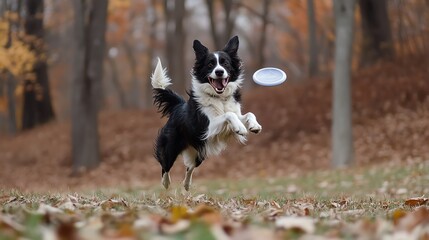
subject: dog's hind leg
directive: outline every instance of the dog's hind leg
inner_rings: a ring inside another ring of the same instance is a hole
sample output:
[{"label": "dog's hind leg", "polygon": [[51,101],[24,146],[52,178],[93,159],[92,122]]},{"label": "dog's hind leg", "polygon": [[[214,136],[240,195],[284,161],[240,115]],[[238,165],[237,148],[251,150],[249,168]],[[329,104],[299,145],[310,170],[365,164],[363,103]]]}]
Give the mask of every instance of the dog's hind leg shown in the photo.
[{"label": "dog's hind leg", "polygon": [[164,186],[165,189],[168,189],[171,181],[170,177],[169,172],[164,172],[166,171],[162,170],[162,177],[161,181],[163,186]]},{"label": "dog's hind leg", "polygon": [[160,135],[157,141],[156,148],[156,155],[155,155],[157,159],[161,165],[162,169],[162,179],[161,181],[163,186],[168,189],[171,182],[169,172],[171,168],[176,160],[178,156],[183,150],[185,147],[185,143],[175,138],[175,134],[171,134],[168,138],[165,134],[166,130],[164,130]]},{"label": "dog's hind leg", "polygon": [[185,178],[183,182],[183,185],[186,191],[189,191],[192,181],[192,175],[195,168],[196,167],[189,167],[187,168],[186,169]]},{"label": "dog's hind leg", "polygon": [[188,147],[188,148],[184,150],[182,154],[184,159],[184,163],[186,167],[186,171],[184,181],[183,179],[183,184],[186,191],[189,191],[192,180],[192,175],[194,170],[197,166],[198,156],[198,152],[192,147]]},{"label": "dog's hind leg", "polygon": [[183,148],[182,149],[178,148],[180,146],[173,143],[166,145],[168,146],[169,145],[173,147],[168,147],[165,149],[166,153],[166,157],[164,162],[162,165],[163,170],[162,177],[162,183],[165,188],[167,190],[171,182],[169,172],[170,170],[177,158]]}]

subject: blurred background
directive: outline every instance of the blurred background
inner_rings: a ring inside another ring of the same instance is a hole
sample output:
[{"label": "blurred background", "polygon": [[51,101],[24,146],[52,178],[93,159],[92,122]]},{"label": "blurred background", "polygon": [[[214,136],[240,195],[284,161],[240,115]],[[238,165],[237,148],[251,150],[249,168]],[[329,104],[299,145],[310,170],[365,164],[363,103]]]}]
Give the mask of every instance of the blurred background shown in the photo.
[{"label": "blurred background", "polygon": [[[196,173],[194,178],[224,178],[271,177],[333,167],[332,159],[333,79],[335,69],[351,68],[351,83],[349,96],[351,100],[350,157],[346,164],[362,165],[388,161],[395,162],[425,161],[429,159],[429,66],[429,0],[357,0],[336,8],[334,0],[164,0],[86,0],[1,0],[0,8],[0,186],[26,188],[132,185],[159,180],[160,167],[153,157],[153,143],[158,130],[165,121],[153,108],[149,78],[157,57],[161,58],[173,80],[173,89],[183,94],[190,85],[190,73],[194,60],[192,41],[197,38],[212,50],[221,49],[230,37],[238,35],[240,39],[239,55],[243,61],[245,72],[243,107],[245,112],[253,111],[264,128],[259,136],[250,136],[246,146],[233,143],[223,155],[209,158]],[[351,10],[349,25],[342,24],[350,33],[350,62],[344,61],[341,67],[335,65],[340,13]],[[288,82],[276,87],[262,87],[254,84],[250,77],[256,70],[268,66],[282,68],[288,75]],[[181,179],[184,170],[178,159],[173,178]]]}]

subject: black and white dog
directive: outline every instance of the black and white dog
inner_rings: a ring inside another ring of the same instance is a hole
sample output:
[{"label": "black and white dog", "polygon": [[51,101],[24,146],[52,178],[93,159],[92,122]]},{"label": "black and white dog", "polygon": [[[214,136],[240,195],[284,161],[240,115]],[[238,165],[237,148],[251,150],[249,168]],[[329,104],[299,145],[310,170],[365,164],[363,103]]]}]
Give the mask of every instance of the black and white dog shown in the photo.
[{"label": "black and white dog", "polygon": [[234,137],[243,144],[246,140],[247,132],[259,133],[262,129],[253,113],[241,114],[241,98],[240,89],[243,79],[241,61],[237,54],[239,43],[238,37],[234,36],[226,45],[223,50],[211,53],[200,41],[196,40],[192,43],[196,58],[192,73],[192,89],[188,94],[190,98],[187,102],[180,96],[166,87],[170,85],[171,81],[163,68],[159,59],[156,67],[151,77],[154,95],[154,103],[162,114],[170,119],[160,131],[155,146],[155,156],[162,168],[162,184],[167,189],[170,184],[169,172],[179,154],[183,155],[186,172],[183,184],[185,189],[189,191],[193,170],[201,164],[207,156],[217,155],[226,148],[228,139]]}]

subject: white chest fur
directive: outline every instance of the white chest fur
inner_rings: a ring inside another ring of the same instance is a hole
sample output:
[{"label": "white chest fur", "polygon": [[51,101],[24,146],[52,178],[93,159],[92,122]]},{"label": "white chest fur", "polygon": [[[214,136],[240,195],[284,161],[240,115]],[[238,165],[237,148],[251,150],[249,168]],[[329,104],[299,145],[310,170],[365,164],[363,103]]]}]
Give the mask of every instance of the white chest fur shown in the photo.
[{"label": "white chest fur", "polygon": [[207,83],[199,83],[194,77],[192,81],[192,86],[196,99],[200,106],[200,110],[206,115],[209,121],[209,125],[204,137],[207,141],[205,149],[207,155],[217,155],[226,148],[228,140],[232,137],[234,137],[238,140],[243,143],[247,140],[244,135],[248,132],[243,124],[239,119],[242,118],[241,111],[241,104],[235,100],[233,96],[235,91],[240,87],[242,80],[241,76],[234,82],[230,82],[221,96],[213,96],[214,92],[213,88]]},{"label": "white chest fur", "polygon": [[241,114],[241,105],[237,102],[231,97],[227,99],[212,98],[199,99],[204,101],[200,101],[201,106],[200,110],[206,115],[209,120],[209,126],[207,130],[206,137],[207,137],[206,152],[207,155],[217,155],[226,148],[228,140],[237,134],[232,130],[227,117],[225,117],[232,113],[234,114]]},{"label": "white chest fur", "polygon": [[236,114],[241,114],[241,105],[232,98],[234,97],[231,97],[227,99],[211,98],[200,99],[204,101],[200,101],[201,107],[201,109],[206,116],[210,119],[220,116],[228,112],[232,112]]}]

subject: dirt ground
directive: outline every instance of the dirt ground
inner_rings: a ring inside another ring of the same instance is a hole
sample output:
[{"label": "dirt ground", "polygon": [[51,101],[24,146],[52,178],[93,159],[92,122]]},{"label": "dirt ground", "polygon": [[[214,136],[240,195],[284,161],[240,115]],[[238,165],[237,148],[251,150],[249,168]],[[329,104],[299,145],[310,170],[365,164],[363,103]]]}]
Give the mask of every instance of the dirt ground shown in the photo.
[{"label": "dirt ground", "polygon": [[[161,170],[153,155],[153,144],[159,128],[165,120],[153,109],[143,111],[133,110],[114,112],[103,112],[99,117],[102,163],[97,169],[84,173],[80,176],[71,176],[70,124],[66,122],[54,122],[13,137],[0,136],[0,188],[16,188],[24,190],[49,189],[73,189],[107,187],[129,187],[150,184],[159,184]],[[331,97],[332,93],[331,78],[324,78],[295,82],[291,81],[277,87],[260,87],[243,91],[244,111],[253,111],[264,129],[260,135],[251,135],[247,144],[243,146],[233,142],[221,156],[208,158],[194,174],[194,181],[205,178],[242,178],[259,177],[264,178],[288,175],[318,169],[328,168],[330,163],[330,151]],[[355,161],[356,165],[373,164],[388,161],[406,162],[410,159],[429,161],[429,61],[423,57],[387,63],[379,64],[354,74],[353,81],[353,112]],[[182,181],[184,169],[180,158],[173,168],[172,179],[176,182]]]}]

